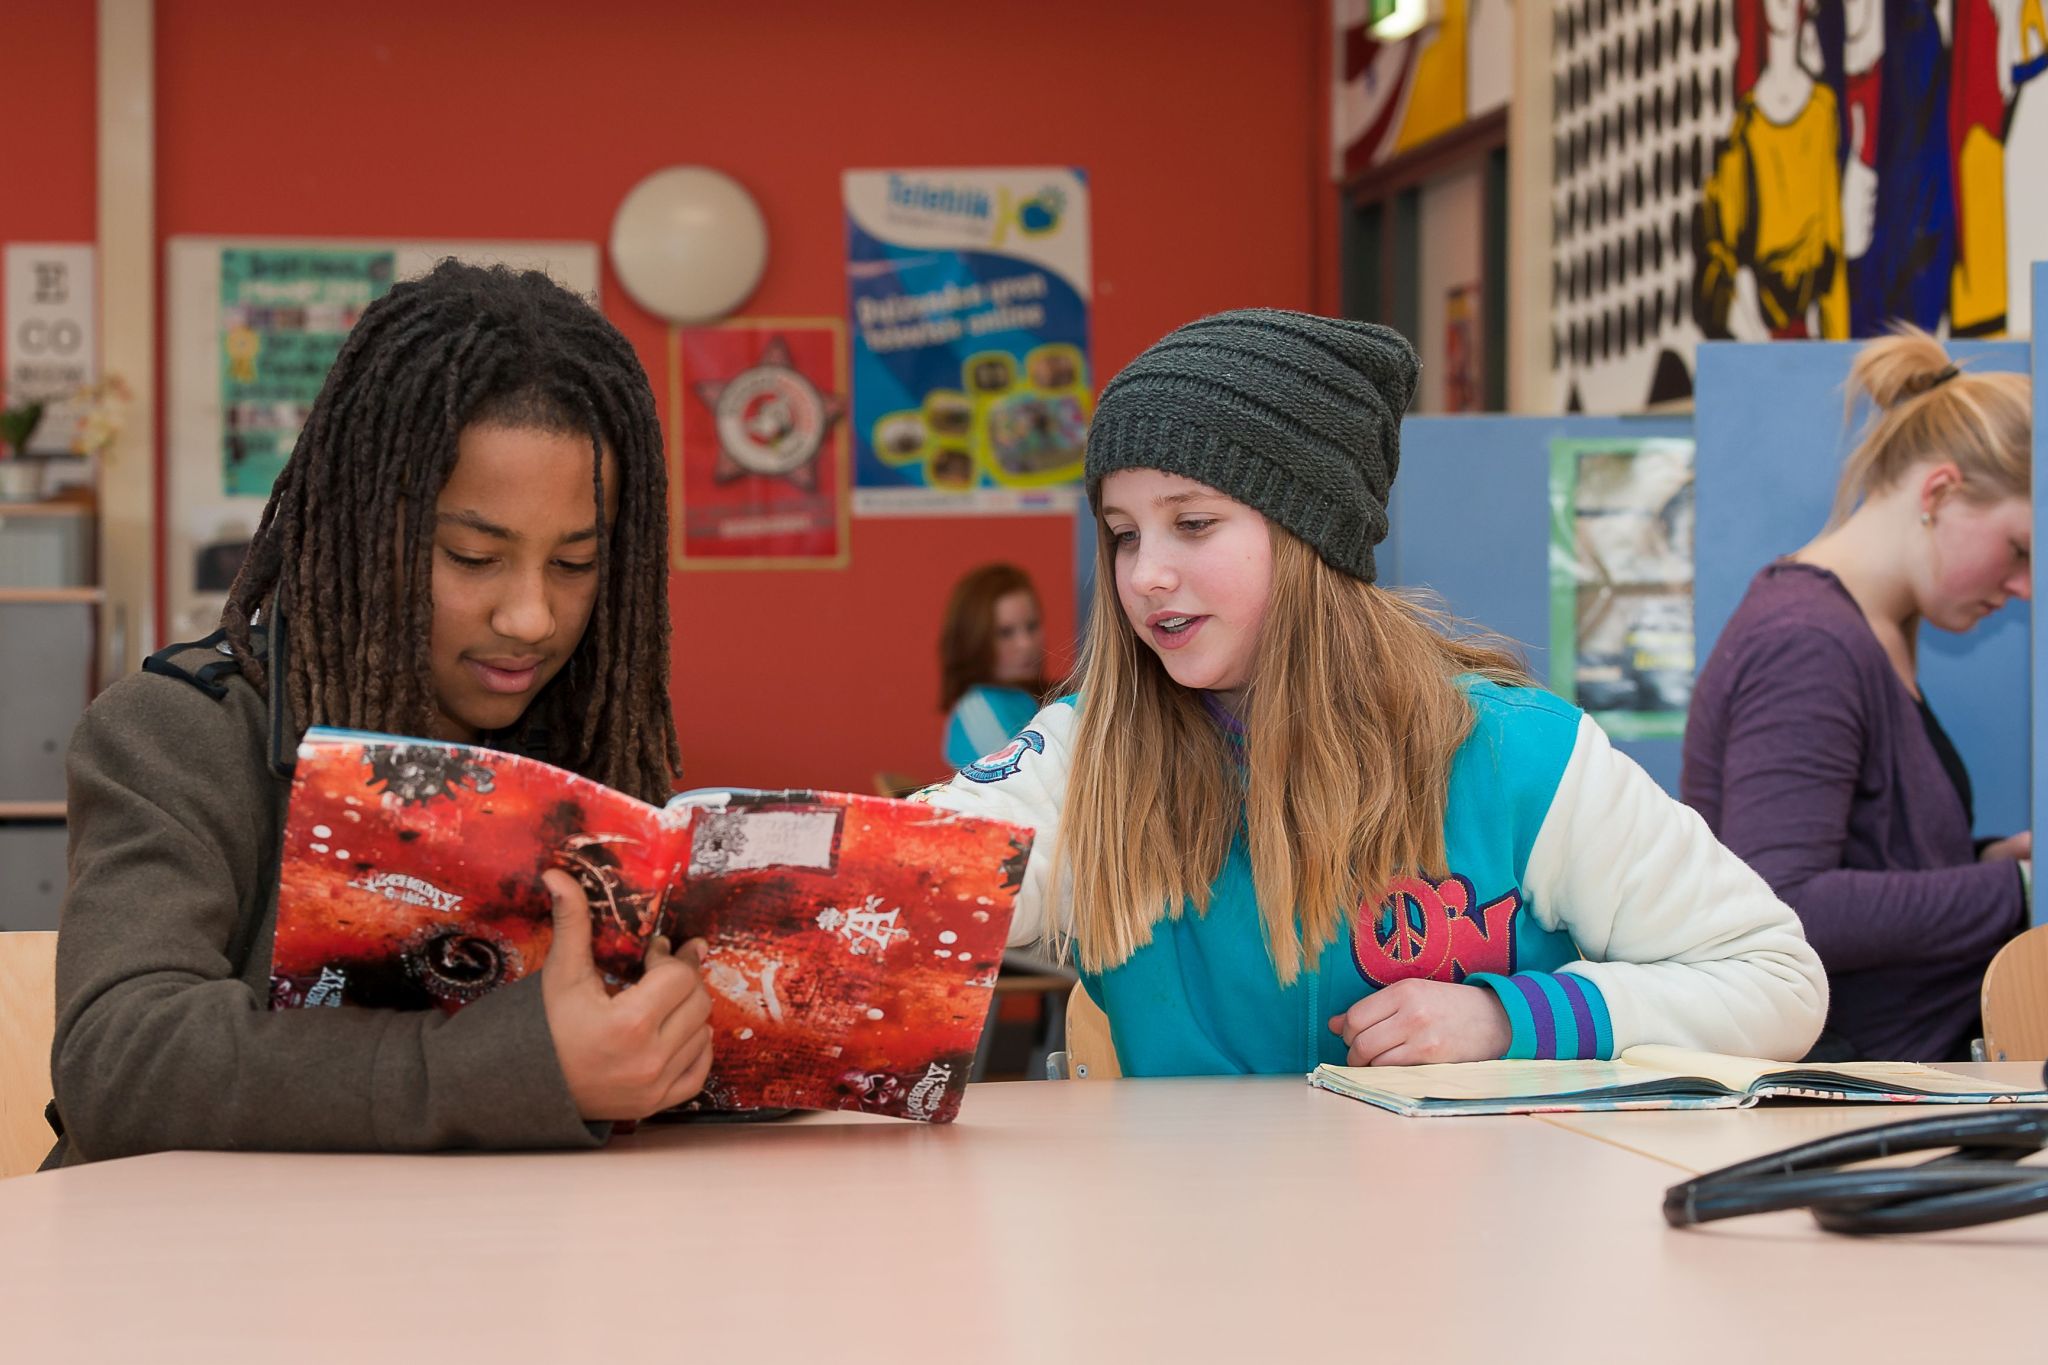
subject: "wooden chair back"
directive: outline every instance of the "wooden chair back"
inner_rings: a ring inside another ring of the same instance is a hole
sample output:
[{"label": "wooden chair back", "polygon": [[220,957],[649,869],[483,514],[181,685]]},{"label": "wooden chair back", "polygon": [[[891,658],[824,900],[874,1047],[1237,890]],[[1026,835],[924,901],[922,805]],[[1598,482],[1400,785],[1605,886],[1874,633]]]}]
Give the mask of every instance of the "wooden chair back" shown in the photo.
[{"label": "wooden chair back", "polygon": [[1122,1077],[1107,1016],[1088,994],[1085,985],[1077,983],[1069,994],[1066,1015],[1066,1032],[1067,1074],[1074,1079],[1113,1079]]},{"label": "wooden chair back", "polygon": [[55,1021],[55,962],[57,933],[52,931],[0,933],[0,1179],[35,1171],[55,1142],[43,1113],[52,1095],[50,1060]]},{"label": "wooden chair back", "polygon": [[2048,1059],[2048,925],[2039,925],[2022,933],[2006,944],[1988,965],[1980,992],[1985,1056],[1989,1061],[2027,1061]]},{"label": "wooden chair back", "polygon": [[877,795],[901,800],[929,784],[900,771],[890,770],[879,770],[874,775],[874,790]]}]

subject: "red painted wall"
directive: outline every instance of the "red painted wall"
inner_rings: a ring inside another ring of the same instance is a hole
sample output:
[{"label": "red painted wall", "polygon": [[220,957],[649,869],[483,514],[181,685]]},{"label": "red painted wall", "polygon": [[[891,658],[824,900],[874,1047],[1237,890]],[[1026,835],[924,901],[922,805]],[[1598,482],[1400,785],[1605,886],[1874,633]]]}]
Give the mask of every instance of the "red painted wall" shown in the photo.
[{"label": "red painted wall", "polygon": [[[40,0],[8,6],[0,25],[0,189],[0,242],[90,242],[96,237],[96,5],[93,0]],[[0,327],[0,366],[4,366],[8,341]],[[0,277],[0,307],[4,307],[4,277]]]},{"label": "red painted wall", "polygon": [[[1323,0],[1039,0],[1029,5],[720,0],[567,6],[530,0],[355,0],[345,12],[251,0],[158,0],[158,232],[607,240],[612,211],[637,179],[667,164],[708,163],[738,177],[760,201],[773,237],[769,269],[747,312],[771,316],[844,314],[840,171],[854,167],[1074,164],[1086,168],[1093,187],[1096,370],[1105,377],[1166,329],[1208,310],[1252,304],[1310,308],[1330,299]],[[877,768],[940,773],[935,640],[943,599],[957,574],[993,557],[1018,561],[1041,583],[1053,640],[1073,636],[1071,527],[1064,519],[855,520],[850,571],[676,575],[674,694],[689,782],[867,787]],[[640,350],[664,404],[665,331],[606,272],[604,307]],[[13,118],[0,125],[0,150],[10,162],[27,132]],[[72,0],[89,52],[91,4]]]}]

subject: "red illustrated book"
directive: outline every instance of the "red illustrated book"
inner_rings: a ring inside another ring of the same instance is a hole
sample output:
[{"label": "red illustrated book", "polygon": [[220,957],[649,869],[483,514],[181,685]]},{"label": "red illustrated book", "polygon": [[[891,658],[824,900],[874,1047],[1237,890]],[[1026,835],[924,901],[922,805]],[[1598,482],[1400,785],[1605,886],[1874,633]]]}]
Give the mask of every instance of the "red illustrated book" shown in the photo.
[{"label": "red illustrated book", "polygon": [[550,866],[572,871],[590,897],[595,962],[614,990],[635,981],[650,937],[707,940],[703,973],[712,998],[713,1068],[697,1108],[847,1109],[941,1123],[954,1119],[987,1012],[1032,834],[1018,826],[875,797],[819,792],[719,792],[681,795],[661,809],[535,759],[462,744],[313,728],[300,743],[284,836],[271,986],[272,1009],[348,1006],[452,1011],[542,966],[552,937],[551,903],[540,876]]}]

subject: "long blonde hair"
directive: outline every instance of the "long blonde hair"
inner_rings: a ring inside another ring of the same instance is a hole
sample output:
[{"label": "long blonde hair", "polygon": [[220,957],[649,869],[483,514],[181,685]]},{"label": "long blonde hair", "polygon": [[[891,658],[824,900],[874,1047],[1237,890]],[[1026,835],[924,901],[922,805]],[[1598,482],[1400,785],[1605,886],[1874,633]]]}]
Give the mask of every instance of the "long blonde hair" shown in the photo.
[{"label": "long blonde hair", "polygon": [[1150,940],[1155,922],[1180,916],[1186,903],[1201,914],[1242,818],[1263,931],[1279,982],[1290,983],[1339,936],[1350,913],[1405,871],[1445,871],[1444,815],[1451,761],[1475,720],[1457,678],[1469,673],[1520,685],[1530,681],[1512,655],[1486,641],[1450,636],[1448,618],[1411,599],[1330,568],[1306,543],[1273,524],[1273,584],[1246,697],[1244,767],[1198,693],[1174,683],[1125,618],[1116,591],[1113,536],[1100,524],[1090,639],[1074,679],[1081,697],[1074,760],[1063,810],[1059,856],[1072,876],[1074,948],[1085,971],[1108,971]]},{"label": "long blonde hair", "polygon": [[1954,462],[1963,477],[1959,495],[1981,504],[2031,494],[2031,385],[2029,377],[2015,373],[1978,374],[1958,370],[1937,338],[1908,324],[1897,324],[1893,335],[1870,342],[1858,354],[1850,371],[1844,421],[1852,420],[1858,403],[1867,396],[1873,410],[1857,446],[1845,461],[1828,526],[1839,526],[1867,497],[1891,488],[1916,464],[1930,460]]}]

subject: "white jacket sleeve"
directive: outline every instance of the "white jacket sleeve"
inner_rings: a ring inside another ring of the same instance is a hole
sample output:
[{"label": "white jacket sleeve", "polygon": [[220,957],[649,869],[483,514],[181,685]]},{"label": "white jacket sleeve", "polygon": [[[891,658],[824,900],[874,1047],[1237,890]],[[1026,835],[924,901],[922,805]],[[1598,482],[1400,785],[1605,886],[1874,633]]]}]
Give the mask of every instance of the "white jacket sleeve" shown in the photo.
[{"label": "white jacket sleeve", "polygon": [[1828,990],[1823,970],[1795,915],[1745,863],[1718,842],[1698,814],[1663,792],[1636,763],[1613,748],[1594,720],[1581,718],[1573,752],[1532,848],[1524,879],[1534,913],[1548,927],[1567,930],[1588,959],[1562,968],[1596,984],[1610,1012],[1615,1052],[1638,1043],[1655,1043],[1769,1059],[1797,1060],[1813,1045],[1826,1016]]},{"label": "white jacket sleeve", "polygon": [[1011,743],[961,770],[950,782],[922,790],[912,798],[952,811],[1003,820],[1033,829],[1035,836],[1009,932],[1008,946],[1017,947],[1064,938],[1072,927],[1070,878],[1057,873],[1056,845],[1077,713],[1069,701],[1057,701],[1043,708]]}]

